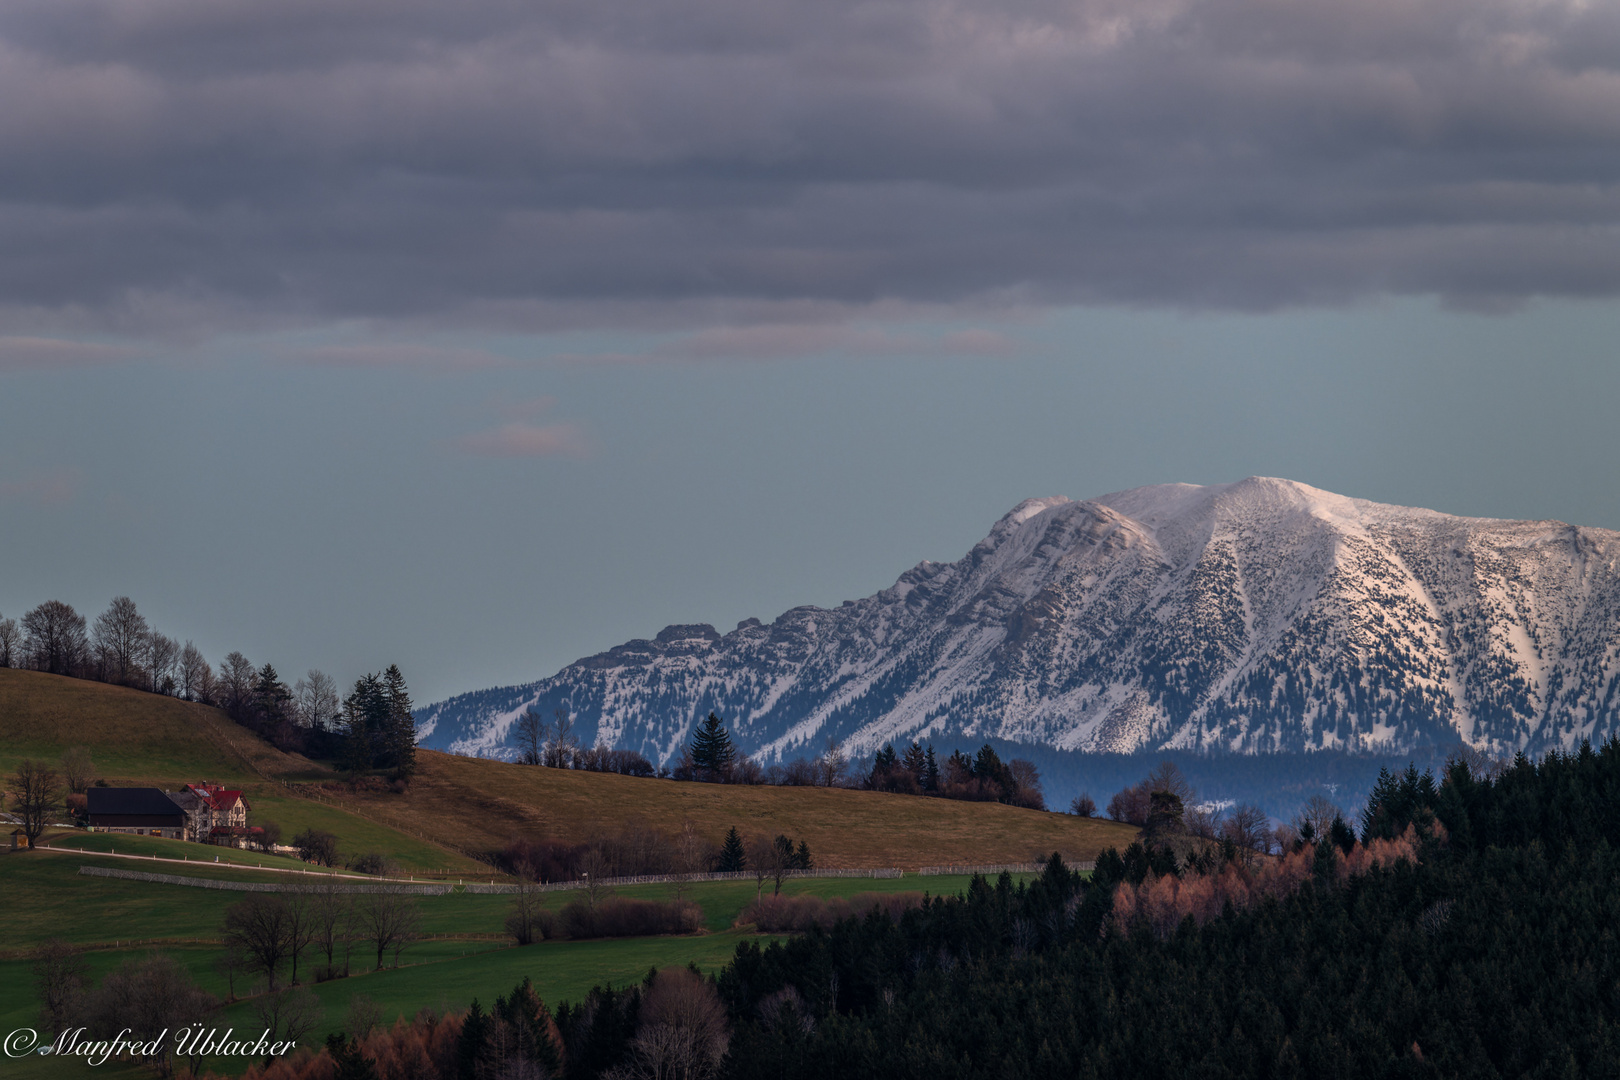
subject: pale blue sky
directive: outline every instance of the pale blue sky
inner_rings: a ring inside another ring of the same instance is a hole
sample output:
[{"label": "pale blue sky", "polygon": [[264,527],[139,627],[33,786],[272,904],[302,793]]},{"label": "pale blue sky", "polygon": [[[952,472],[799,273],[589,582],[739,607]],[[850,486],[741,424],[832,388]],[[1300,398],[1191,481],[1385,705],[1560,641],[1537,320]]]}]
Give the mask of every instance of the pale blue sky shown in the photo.
[{"label": "pale blue sky", "polygon": [[[405,667],[419,699],[546,675],[573,659],[681,620],[729,626],[806,602],[828,606],[881,589],[918,559],[959,559],[998,516],[1029,495],[1088,496],[1163,481],[1225,482],[1253,474],[1281,475],[1350,495],[1479,516],[1544,517],[1620,528],[1614,403],[1620,399],[1620,308],[1600,303],[1541,303],[1509,314],[1463,314],[1408,300],[1333,311],[1201,316],[1075,308],[993,325],[1009,350],[998,356],[811,355],[787,360],[533,360],[551,354],[655,352],[666,337],[461,338],[456,347],[525,358],[505,368],[324,367],[291,364],[260,347],[0,375],[0,612],[11,615],[52,596],[94,615],[116,594],[130,594],[165,632],[195,639],[214,659],[234,647],[293,676],[314,665],[346,678],[394,661]],[[569,427],[561,452],[504,457],[468,451],[465,439],[513,423],[538,431]],[[888,333],[938,336],[961,327],[910,325]]]}]

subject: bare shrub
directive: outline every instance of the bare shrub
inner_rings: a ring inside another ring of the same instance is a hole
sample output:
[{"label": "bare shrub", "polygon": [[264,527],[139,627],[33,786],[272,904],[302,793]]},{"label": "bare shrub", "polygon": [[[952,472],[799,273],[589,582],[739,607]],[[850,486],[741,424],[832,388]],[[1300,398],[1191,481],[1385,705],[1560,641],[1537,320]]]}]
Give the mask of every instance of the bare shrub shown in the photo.
[{"label": "bare shrub", "polygon": [[558,915],[556,924],[561,936],[578,939],[591,938],[646,936],[696,932],[702,925],[702,912],[699,906],[689,901],[672,901],[666,902],[609,897],[593,905],[576,901],[565,906]]},{"label": "bare shrub", "polygon": [[381,876],[388,876],[397,872],[397,866],[384,855],[376,852],[368,852],[357,857],[348,863],[348,869],[360,873]]}]

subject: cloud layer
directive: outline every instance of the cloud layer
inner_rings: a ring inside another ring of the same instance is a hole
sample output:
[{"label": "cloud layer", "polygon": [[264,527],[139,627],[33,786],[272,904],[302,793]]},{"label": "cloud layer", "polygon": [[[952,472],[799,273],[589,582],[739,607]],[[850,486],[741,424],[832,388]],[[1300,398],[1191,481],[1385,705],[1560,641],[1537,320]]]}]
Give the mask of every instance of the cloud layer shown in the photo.
[{"label": "cloud layer", "polygon": [[[1393,294],[1436,294],[1463,305],[1499,305],[1538,295],[1611,296],[1620,282],[1620,6],[1575,0],[798,0],[657,0],[253,2],[249,0],[16,0],[0,10],[0,324],[20,336],[96,328],[138,333],[358,319],[405,326],[708,326],[766,320],[798,325],[889,310],[1093,303],[1255,308]],[[395,355],[311,356],[324,363],[469,363],[477,358]]]}]

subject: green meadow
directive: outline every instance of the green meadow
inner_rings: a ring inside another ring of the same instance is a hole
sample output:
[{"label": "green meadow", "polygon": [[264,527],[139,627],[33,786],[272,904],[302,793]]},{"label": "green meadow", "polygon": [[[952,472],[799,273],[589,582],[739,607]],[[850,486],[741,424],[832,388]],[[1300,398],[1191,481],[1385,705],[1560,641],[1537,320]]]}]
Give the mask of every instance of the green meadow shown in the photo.
[{"label": "green meadow", "polygon": [[[349,977],[311,985],[325,1011],[309,1043],[342,1029],[351,1000],[361,994],[375,1002],[386,1020],[412,1016],[422,1009],[461,1010],[476,998],[487,1004],[528,976],[549,1004],[580,999],[594,984],[639,982],[650,968],[692,963],[712,972],[728,961],[740,941],[760,939],[751,928],[733,925],[757,890],[754,882],[703,882],[686,886],[683,893],[703,909],[705,931],[689,936],[577,941],[550,941],[520,948],[511,944],[502,927],[512,902],[509,896],[458,893],[418,899],[421,938],[403,951],[399,966],[373,970],[376,959],[359,944],[351,955]],[[25,852],[0,855],[0,886],[7,900],[8,932],[0,956],[0,1031],[32,1026],[37,1010],[27,951],[41,941],[57,936],[83,947],[92,978],[98,981],[125,960],[156,948],[177,958],[203,987],[224,1000],[228,981],[216,967],[224,909],[244,894],[184,886],[83,876],[79,866],[106,866],[189,876],[285,882],[287,875],[252,868],[257,856],[234,851],[243,869],[205,861],[188,866],[115,858],[86,851],[83,855]],[[966,889],[967,877],[907,877],[899,879],[817,878],[784,882],[784,894],[846,897],[865,892],[924,891],[937,895]],[[5,1075],[23,1078],[83,1075],[83,1065],[44,1057],[5,1062]],[[176,842],[105,836],[81,837],[89,846],[170,853]],[[225,1005],[211,1024],[244,1032],[255,1027],[251,1000]],[[674,899],[675,885],[621,887],[614,895],[648,899]],[[543,904],[554,909],[583,897],[582,891],[544,893]],[[221,1060],[209,1063],[217,1072],[242,1071],[247,1062]],[[110,1064],[96,1069],[96,1076],[125,1075]],[[300,963],[312,972],[315,956],[307,952]],[[236,993],[248,993],[239,976]]]}]

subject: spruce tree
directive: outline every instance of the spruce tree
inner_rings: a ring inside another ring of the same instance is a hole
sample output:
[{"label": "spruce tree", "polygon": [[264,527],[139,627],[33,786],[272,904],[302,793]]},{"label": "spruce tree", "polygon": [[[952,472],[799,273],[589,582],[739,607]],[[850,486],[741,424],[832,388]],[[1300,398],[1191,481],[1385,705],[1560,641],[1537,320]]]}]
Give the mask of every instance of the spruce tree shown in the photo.
[{"label": "spruce tree", "polygon": [[920,790],[926,787],[927,762],[926,756],[921,746],[915,740],[909,746],[900,762],[900,766],[914,778]]},{"label": "spruce tree", "polygon": [[935,755],[934,749],[931,744],[927,748],[925,758],[925,780],[923,784],[924,790],[930,792],[938,792],[940,784],[940,770]]},{"label": "spruce tree", "polygon": [[718,866],[719,872],[740,872],[746,868],[746,856],[743,843],[734,825],[729,831],[723,844]]},{"label": "spruce tree", "polygon": [[794,869],[807,870],[814,869],[814,862],[806,841],[801,838],[793,857],[793,865]]},{"label": "spruce tree", "polygon": [[723,780],[727,778],[736,755],[735,747],[721,720],[713,711],[695,733],[691,749],[691,755],[694,766],[712,780]]},{"label": "spruce tree", "polygon": [[351,693],[344,703],[345,740],[343,754],[344,767],[354,776],[376,766],[382,749],[382,734],[386,728],[387,702],[378,676],[369,674],[357,680]]},{"label": "spruce tree", "polygon": [[390,665],[382,677],[384,724],[382,739],[386,748],[386,755],[395,779],[408,779],[415,771],[416,732],[411,701],[402,673],[396,665]]}]

